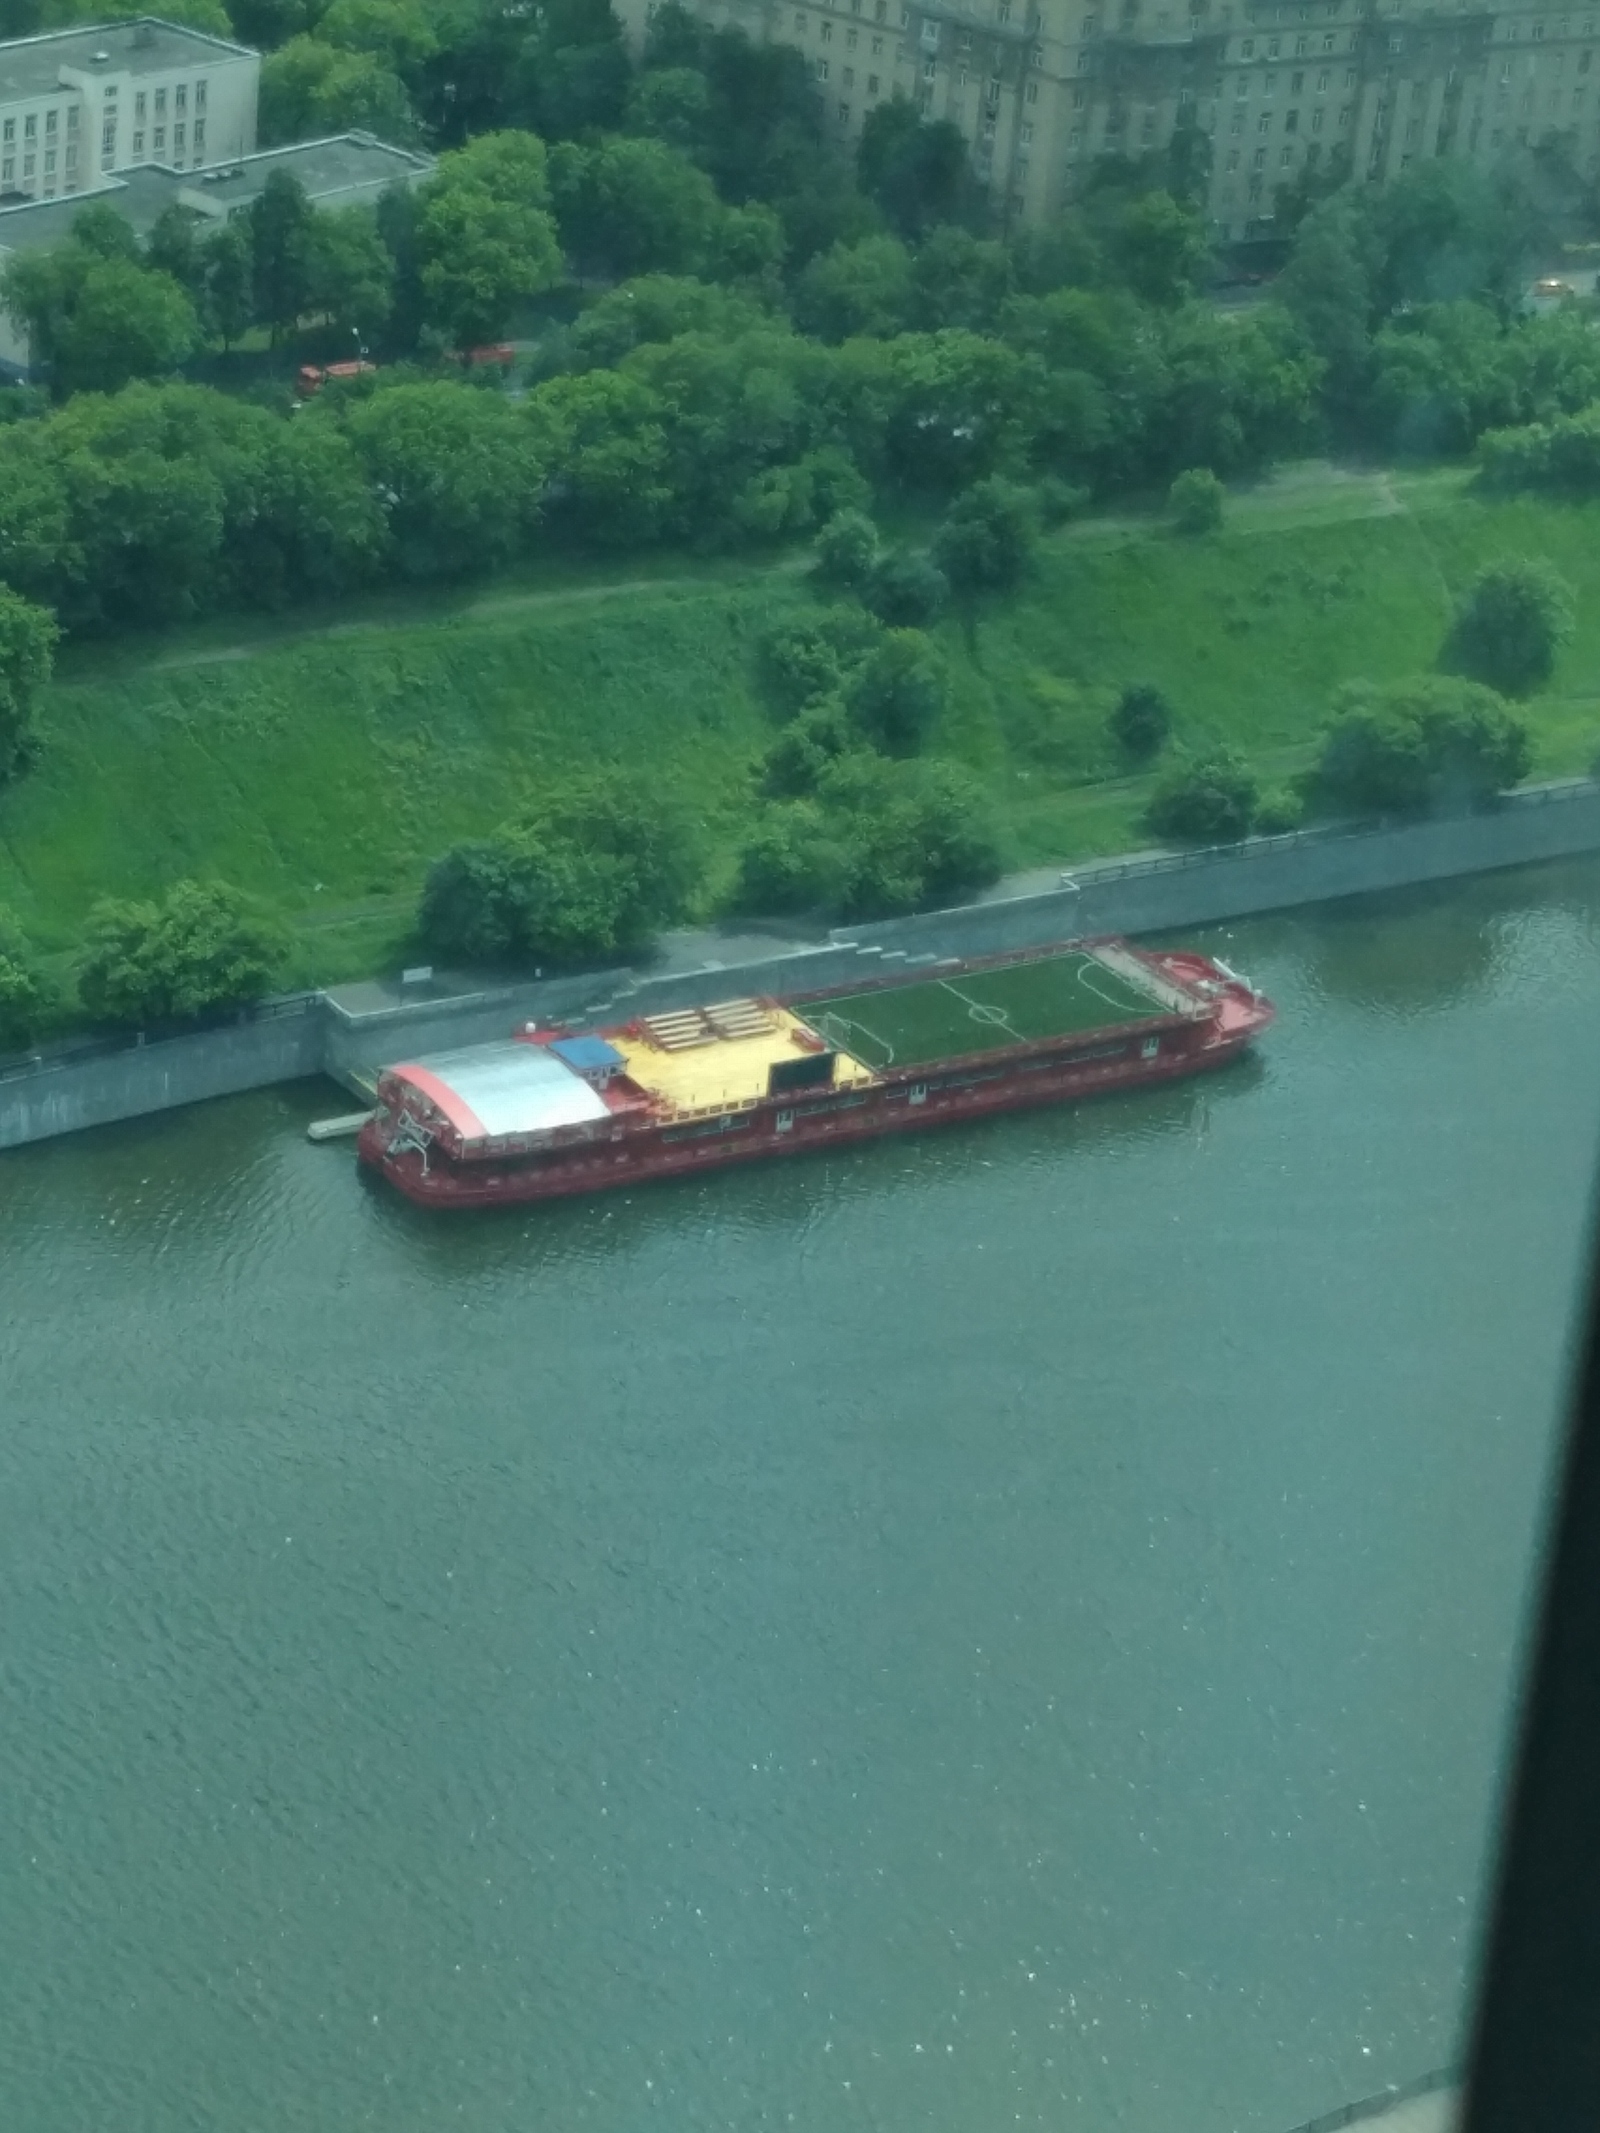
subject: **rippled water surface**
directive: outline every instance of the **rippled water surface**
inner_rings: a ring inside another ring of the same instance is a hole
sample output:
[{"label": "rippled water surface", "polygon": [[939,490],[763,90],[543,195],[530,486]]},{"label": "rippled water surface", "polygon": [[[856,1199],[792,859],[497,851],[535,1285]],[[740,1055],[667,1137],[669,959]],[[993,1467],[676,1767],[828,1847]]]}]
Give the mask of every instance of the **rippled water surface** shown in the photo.
[{"label": "rippled water surface", "polygon": [[1258,1062],[1209,1083],[583,1204],[453,1219],[424,1216],[358,1180],[348,1147],[304,1142],[328,1090],[283,1090],[0,1159],[0,2119],[20,2133],[406,2133],[669,2129],[1265,2133],[1449,2058],[1454,2045],[1526,1581],[1539,1522],[1600,1111],[1600,867],[1586,864],[1205,935],[1278,997],[1283,1021]]}]

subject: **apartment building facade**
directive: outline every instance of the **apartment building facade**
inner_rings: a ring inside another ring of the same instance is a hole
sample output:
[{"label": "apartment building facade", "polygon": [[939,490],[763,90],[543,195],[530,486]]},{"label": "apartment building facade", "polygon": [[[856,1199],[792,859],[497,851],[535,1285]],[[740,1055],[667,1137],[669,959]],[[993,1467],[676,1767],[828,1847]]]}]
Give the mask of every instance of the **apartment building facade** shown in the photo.
[{"label": "apartment building facade", "polygon": [[[1091,158],[1110,151],[1137,154],[1166,144],[1179,125],[1197,125],[1213,144],[1208,209],[1219,236],[1235,240],[1270,231],[1275,188],[1340,154],[1355,174],[1383,181],[1415,159],[1449,153],[1491,163],[1519,149],[1559,141],[1586,175],[1600,173],[1600,6],[1521,5],[1494,9],[1406,0],[1007,0],[690,0],[703,19],[792,44],[808,57],[833,126],[850,141],[875,106],[898,93],[959,127],[1004,220],[1039,221],[1070,200]],[[637,41],[646,31],[653,0],[618,0],[619,13]]]},{"label": "apartment building facade", "polygon": [[64,197],[94,189],[114,173],[148,164],[188,170],[240,158],[254,151],[260,61],[257,53],[215,37],[149,17],[40,35],[0,45],[0,207]]}]

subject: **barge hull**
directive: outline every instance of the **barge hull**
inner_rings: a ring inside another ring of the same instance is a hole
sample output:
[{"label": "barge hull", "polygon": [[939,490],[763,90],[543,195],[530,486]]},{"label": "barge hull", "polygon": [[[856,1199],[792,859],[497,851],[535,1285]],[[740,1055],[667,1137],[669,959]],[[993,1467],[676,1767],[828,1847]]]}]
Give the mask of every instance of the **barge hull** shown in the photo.
[{"label": "barge hull", "polygon": [[611,1145],[589,1146],[533,1166],[427,1162],[418,1151],[387,1155],[364,1133],[361,1154],[410,1200],[431,1207],[480,1207],[583,1195],[726,1167],[732,1163],[794,1155],[1021,1110],[1072,1102],[1130,1089],[1159,1085],[1224,1066],[1244,1055],[1258,1032],[1248,1025],[1189,1050],[1175,1049],[1149,1060],[1039,1062],[955,1087],[929,1087],[915,1100],[915,1085],[871,1090],[856,1102],[778,1127],[775,1119],[750,1116],[733,1128],[670,1144],[653,1135]]}]

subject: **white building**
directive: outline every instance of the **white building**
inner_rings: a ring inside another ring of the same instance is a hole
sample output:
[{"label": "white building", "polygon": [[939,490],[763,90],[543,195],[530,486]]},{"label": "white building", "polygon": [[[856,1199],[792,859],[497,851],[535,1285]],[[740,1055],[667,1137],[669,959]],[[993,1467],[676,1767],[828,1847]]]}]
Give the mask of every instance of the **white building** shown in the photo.
[{"label": "white building", "polygon": [[0,205],[40,201],[95,189],[112,173],[150,162],[181,170],[237,160],[254,150],[260,55],[234,43],[151,17],[54,32],[0,44]]}]

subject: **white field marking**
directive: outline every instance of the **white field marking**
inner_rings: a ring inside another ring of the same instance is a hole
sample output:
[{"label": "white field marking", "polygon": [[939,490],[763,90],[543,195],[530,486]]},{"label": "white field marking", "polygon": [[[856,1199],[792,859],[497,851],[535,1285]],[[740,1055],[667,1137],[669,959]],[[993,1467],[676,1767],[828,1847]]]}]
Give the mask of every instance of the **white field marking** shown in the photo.
[{"label": "white field marking", "polygon": [[1116,1011],[1123,1020],[1130,1019],[1136,1011],[1130,1006],[1126,997],[1119,999],[1108,993],[1093,982],[1089,974],[1094,966],[1086,959],[1079,967],[1077,973],[1078,982],[1095,997],[1101,1000]]},{"label": "white field marking", "polygon": [[971,1019],[979,1024],[993,1026],[1004,1030],[1016,1042],[1024,1041],[1004,1009],[971,998],[960,991],[956,985],[947,980],[939,980],[940,986],[965,1006]]}]

